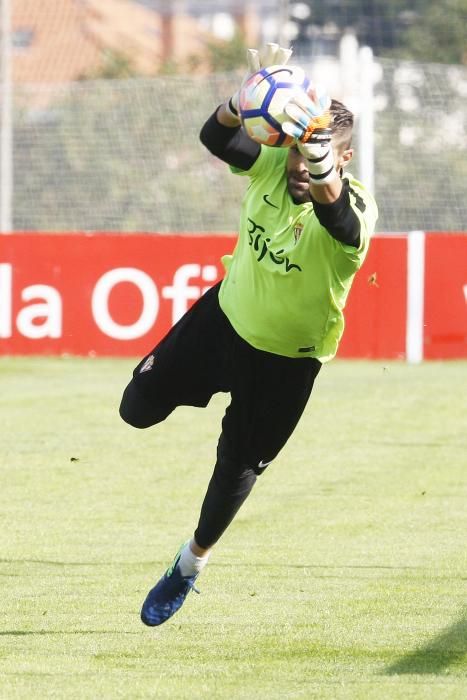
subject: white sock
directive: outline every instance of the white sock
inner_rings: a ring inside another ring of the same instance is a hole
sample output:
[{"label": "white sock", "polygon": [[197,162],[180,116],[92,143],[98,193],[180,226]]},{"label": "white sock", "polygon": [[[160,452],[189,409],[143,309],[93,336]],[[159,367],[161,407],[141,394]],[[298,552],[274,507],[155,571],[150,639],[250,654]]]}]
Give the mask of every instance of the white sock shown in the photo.
[{"label": "white sock", "polygon": [[187,542],[182,550],[179,561],[179,565],[182,576],[185,577],[192,576],[200,573],[207,563],[210,555],[210,552],[201,557],[196,556],[192,551],[190,547],[190,542]]}]

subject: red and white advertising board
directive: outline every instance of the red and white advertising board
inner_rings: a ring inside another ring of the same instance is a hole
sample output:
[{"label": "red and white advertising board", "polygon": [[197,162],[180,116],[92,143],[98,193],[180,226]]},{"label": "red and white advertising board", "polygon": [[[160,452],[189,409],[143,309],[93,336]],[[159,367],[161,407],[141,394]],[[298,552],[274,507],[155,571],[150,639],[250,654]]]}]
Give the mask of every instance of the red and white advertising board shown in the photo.
[{"label": "red and white advertising board", "polygon": [[98,234],[17,234],[0,238],[0,346],[2,354],[63,354],[111,356],[129,356],[145,354],[204,290],[221,277],[220,257],[233,249],[235,239],[216,236],[178,236]]},{"label": "red and white advertising board", "polygon": [[346,327],[340,346],[338,356],[344,358],[387,358],[400,359],[405,357],[406,347],[407,270],[407,236],[402,234],[387,236],[380,235],[373,238],[367,257],[362,267],[355,277],[349,296],[345,313]]},{"label": "red and white advertising board", "polygon": [[[20,233],[0,236],[0,355],[54,355],[143,356],[201,294],[222,276],[221,256],[234,250],[235,236],[84,233],[57,234]],[[366,262],[355,279],[346,310],[346,329],[339,353],[340,357],[401,359],[410,354],[412,346],[419,347],[419,359],[467,357],[467,234],[424,234],[418,231],[417,246],[409,246],[407,234],[374,236]]]},{"label": "red and white advertising board", "polygon": [[424,331],[424,359],[439,359],[467,357],[467,234],[440,233],[428,233],[426,237],[425,264]]}]

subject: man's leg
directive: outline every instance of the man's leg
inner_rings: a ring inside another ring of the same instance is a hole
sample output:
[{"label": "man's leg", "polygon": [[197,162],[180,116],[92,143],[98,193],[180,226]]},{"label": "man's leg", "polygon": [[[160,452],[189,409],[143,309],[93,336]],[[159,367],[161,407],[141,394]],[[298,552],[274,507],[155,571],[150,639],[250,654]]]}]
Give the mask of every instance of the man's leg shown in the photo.
[{"label": "man's leg", "polygon": [[132,380],[125,389],[122,398],[119,410],[120,416],[125,422],[134,427],[141,429],[147,428],[163,421],[171,413],[174,408],[172,405],[161,405],[160,401],[149,401],[141,392],[133,380]]},{"label": "man's leg", "polygon": [[[232,400],[223,421],[223,431],[219,441],[216,465],[203,502],[198,526],[191,541],[184,546],[177,556],[172,567],[149,593],[142,609],[142,621],[149,625],[161,624],[179,609],[207,560],[211,549],[229,525],[253,488],[256,478],[276,456],[285,444],[295,428],[305,407],[321,365],[317,360],[304,359],[292,360],[256,350],[237,337],[232,339],[236,346],[232,359]],[[181,595],[174,597],[174,590]],[[171,589],[172,578],[176,582]]]},{"label": "man's leg", "polygon": [[220,311],[217,298],[218,284],[199,299],[149,354],[144,357],[134,370],[132,379],[124,391],[120,407],[120,415],[125,422],[137,428],[146,428],[161,422],[179,405],[206,406],[214,393],[225,390],[222,383],[222,359],[224,343],[223,332],[225,324],[225,318]]},{"label": "man's leg", "polygon": [[254,486],[256,479],[275,458],[291,436],[305,408],[321,365],[316,359],[291,359],[256,350],[238,338],[234,361],[232,388],[232,399],[222,423],[223,432],[219,441],[216,465],[201,510],[198,526],[194,535],[194,542],[206,551],[215,544],[228,526]]},{"label": "man's leg", "polygon": [[202,506],[198,525],[192,543],[192,549],[198,552],[206,552],[219,540],[252,490],[258,474],[251,466],[239,463],[229,452],[223,433],[219,440],[216,463]]},{"label": "man's leg", "polygon": [[[218,303],[218,285],[207,292],[170,331],[167,335],[135,368],[132,379],[124,391],[120,407],[120,415],[125,422],[137,428],[146,428],[161,422],[179,405],[206,406],[214,393],[229,390],[228,372],[225,368],[229,363],[232,330]],[[160,624],[171,616],[182,603],[188,592],[193,589],[194,580],[207,560],[206,556],[198,556],[187,546],[176,558],[175,562],[150,594],[157,595],[157,609],[153,606],[143,605],[142,618],[145,623],[151,625]]]},{"label": "man's leg", "polygon": [[253,488],[257,475],[252,468],[239,466],[235,459],[230,458],[224,444],[222,434],[218,445],[216,465],[203,502],[198,526],[192,539],[184,544],[177,554],[172,565],[148,594],[141,610],[141,619],[148,626],[160,625],[167,620],[181,607],[191,589],[197,591],[194,584],[197,578],[208,562],[211,549],[229,525]]}]

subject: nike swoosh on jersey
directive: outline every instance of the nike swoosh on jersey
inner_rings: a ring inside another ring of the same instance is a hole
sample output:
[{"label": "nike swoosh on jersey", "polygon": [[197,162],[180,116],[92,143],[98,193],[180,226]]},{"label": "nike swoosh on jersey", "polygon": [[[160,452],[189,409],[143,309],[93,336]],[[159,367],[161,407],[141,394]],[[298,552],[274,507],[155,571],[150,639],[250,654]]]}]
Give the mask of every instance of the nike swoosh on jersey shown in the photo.
[{"label": "nike swoosh on jersey", "polygon": [[269,198],[269,194],[264,194],[263,197],[264,202],[273,207],[279,209],[279,207],[270,201],[269,202],[268,196]]}]

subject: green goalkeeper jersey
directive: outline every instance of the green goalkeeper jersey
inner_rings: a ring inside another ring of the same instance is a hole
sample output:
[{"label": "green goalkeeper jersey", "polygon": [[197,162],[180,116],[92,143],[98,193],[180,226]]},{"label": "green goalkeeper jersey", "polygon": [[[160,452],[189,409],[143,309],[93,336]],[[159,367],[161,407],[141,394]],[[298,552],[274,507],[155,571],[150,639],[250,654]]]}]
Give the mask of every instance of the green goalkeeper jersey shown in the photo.
[{"label": "green goalkeeper jersey", "polygon": [[286,173],[287,149],[262,146],[260,154],[248,172],[231,167],[233,173],[249,176],[250,180],[242,205],[238,240],[233,254],[222,258],[226,273],[219,295],[220,306],[239,335],[255,348],[288,357],[314,357],[325,363],[335,356],[344,328],[343,310],[355,274],[364,261],[377,218],[377,208],[374,199],[361,183],[348,174],[350,203],[360,221],[360,248],[356,248],[342,243],[333,238],[319,222],[311,203],[295,204],[288,192]]}]

